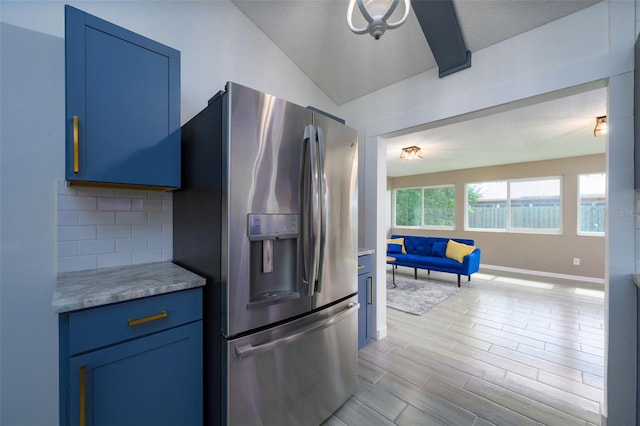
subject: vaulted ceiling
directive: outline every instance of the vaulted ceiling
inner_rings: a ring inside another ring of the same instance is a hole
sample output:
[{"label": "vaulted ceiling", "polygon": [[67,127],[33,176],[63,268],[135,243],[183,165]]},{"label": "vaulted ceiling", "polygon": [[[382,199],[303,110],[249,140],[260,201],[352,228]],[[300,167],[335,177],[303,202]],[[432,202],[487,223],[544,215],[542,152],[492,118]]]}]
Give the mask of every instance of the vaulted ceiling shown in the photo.
[{"label": "vaulted ceiling", "polygon": [[[406,23],[398,29],[387,31],[378,41],[367,35],[354,35],[345,23],[348,0],[232,0],[235,5],[335,102],[340,105],[438,66],[413,8]],[[592,131],[595,116],[606,114],[606,88],[589,88],[565,98],[540,99],[538,106],[527,102],[509,109],[480,112],[481,118],[469,117],[414,131],[388,139],[388,175],[393,176],[430,172],[454,168],[460,168],[590,154],[605,151],[602,138],[586,143],[578,141]],[[452,0],[465,44],[471,55],[477,51],[595,4],[601,0]],[[431,160],[411,163],[398,160],[399,147],[420,144]],[[465,160],[464,153],[471,149],[473,154]],[[402,12],[399,6],[392,19]],[[413,0],[413,4],[433,0]]]}]

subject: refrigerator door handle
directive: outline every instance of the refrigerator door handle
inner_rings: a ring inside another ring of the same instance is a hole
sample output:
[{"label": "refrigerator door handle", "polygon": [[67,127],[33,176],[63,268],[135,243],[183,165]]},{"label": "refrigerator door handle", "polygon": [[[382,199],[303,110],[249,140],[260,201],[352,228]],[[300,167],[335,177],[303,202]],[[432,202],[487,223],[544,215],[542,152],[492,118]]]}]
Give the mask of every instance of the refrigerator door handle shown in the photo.
[{"label": "refrigerator door handle", "polygon": [[361,307],[359,303],[349,303],[344,310],[330,317],[319,322],[314,323],[307,326],[294,333],[284,337],[254,346],[250,344],[235,347],[235,352],[238,359],[242,360],[254,355],[269,351],[281,346],[290,344],[298,340],[315,331],[321,330],[339,322]]},{"label": "refrigerator door handle", "polygon": [[318,145],[318,159],[317,163],[318,167],[319,184],[320,234],[317,285],[315,291],[320,293],[322,291],[323,283],[322,270],[323,272],[324,257],[326,242],[326,234],[328,226],[328,213],[327,209],[329,204],[326,177],[324,165],[325,151],[325,142],[322,128],[316,128]]},{"label": "refrigerator door handle", "polygon": [[320,248],[321,221],[320,214],[319,179],[317,143],[317,135],[315,126],[310,125],[305,128],[304,147],[304,155],[302,163],[302,180],[301,184],[302,190],[302,246],[303,280],[308,286],[308,296],[313,296],[315,289],[315,284],[318,277],[318,271]]}]

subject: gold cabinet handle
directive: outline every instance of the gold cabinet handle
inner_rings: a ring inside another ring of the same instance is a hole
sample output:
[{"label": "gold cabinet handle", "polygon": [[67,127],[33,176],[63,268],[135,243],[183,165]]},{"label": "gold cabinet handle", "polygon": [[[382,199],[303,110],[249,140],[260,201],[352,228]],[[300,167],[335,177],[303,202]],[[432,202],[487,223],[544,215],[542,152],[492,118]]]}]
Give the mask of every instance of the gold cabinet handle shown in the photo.
[{"label": "gold cabinet handle", "polygon": [[367,278],[371,279],[370,280],[370,299],[369,304],[372,305],[374,304],[374,280],[373,276],[371,276]]},{"label": "gold cabinet handle", "polygon": [[85,426],[86,424],[86,370],[85,366],[80,366],[80,388],[79,393],[80,391],[79,400],[79,426]]},{"label": "gold cabinet handle", "polygon": [[73,116],[73,144],[74,166],[74,173],[78,173],[79,171],[79,116]]},{"label": "gold cabinet handle", "polygon": [[361,270],[359,269],[364,269],[365,267],[365,265],[358,265],[358,269]]},{"label": "gold cabinet handle", "polygon": [[162,311],[161,313],[154,315],[138,319],[130,319],[128,320],[128,324],[130,327],[141,324],[149,322],[168,317],[168,313],[166,311]]}]

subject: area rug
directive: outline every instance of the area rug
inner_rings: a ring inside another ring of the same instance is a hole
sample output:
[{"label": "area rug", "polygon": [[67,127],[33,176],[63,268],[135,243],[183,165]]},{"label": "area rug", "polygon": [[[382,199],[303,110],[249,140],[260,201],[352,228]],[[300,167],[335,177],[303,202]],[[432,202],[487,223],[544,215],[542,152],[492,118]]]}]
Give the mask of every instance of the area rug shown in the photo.
[{"label": "area rug", "polygon": [[423,278],[416,279],[396,273],[395,282],[397,287],[393,287],[391,273],[387,273],[387,293],[386,295],[388,307],[415,315],[422,315],[444,300],[460,291],[455,282],[450,283],[444,282],[427,281]]}]

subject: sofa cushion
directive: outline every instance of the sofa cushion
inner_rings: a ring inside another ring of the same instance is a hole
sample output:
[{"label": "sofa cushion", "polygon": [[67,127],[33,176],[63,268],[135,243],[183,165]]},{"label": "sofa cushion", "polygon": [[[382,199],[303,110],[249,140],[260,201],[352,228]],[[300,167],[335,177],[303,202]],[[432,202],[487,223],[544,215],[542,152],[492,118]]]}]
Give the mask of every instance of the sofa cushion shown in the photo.
[{"label": "sofa cushion", "polygon": [[433,242],[432,255],[434,257],[445,257],[447,243],[443,241],[435,241]]},{"label": "sofa cushion", "polygon": [[[412,236],[404,236],[404,242],[407,253],[411,254],[415,254],[423,256],[432,256],[432,246],[433,242],[432,238],[428,237]],[[392,238],[397,238],[400,236],[392,236]]]},{"label": "sofa cushion", "polygon": [[402,253],[407,253],[404,244],[404,238],[394,238],[390,239],[387,239],[387,253],[391,254]]},{"label": "sofa cushion", "polygon": [[460,263],[464,262],[463,261],[465,256],[471,253],[475,248],[474,246],[463,244],[449,239],[446,248],[445,257],[455,260]]}]

